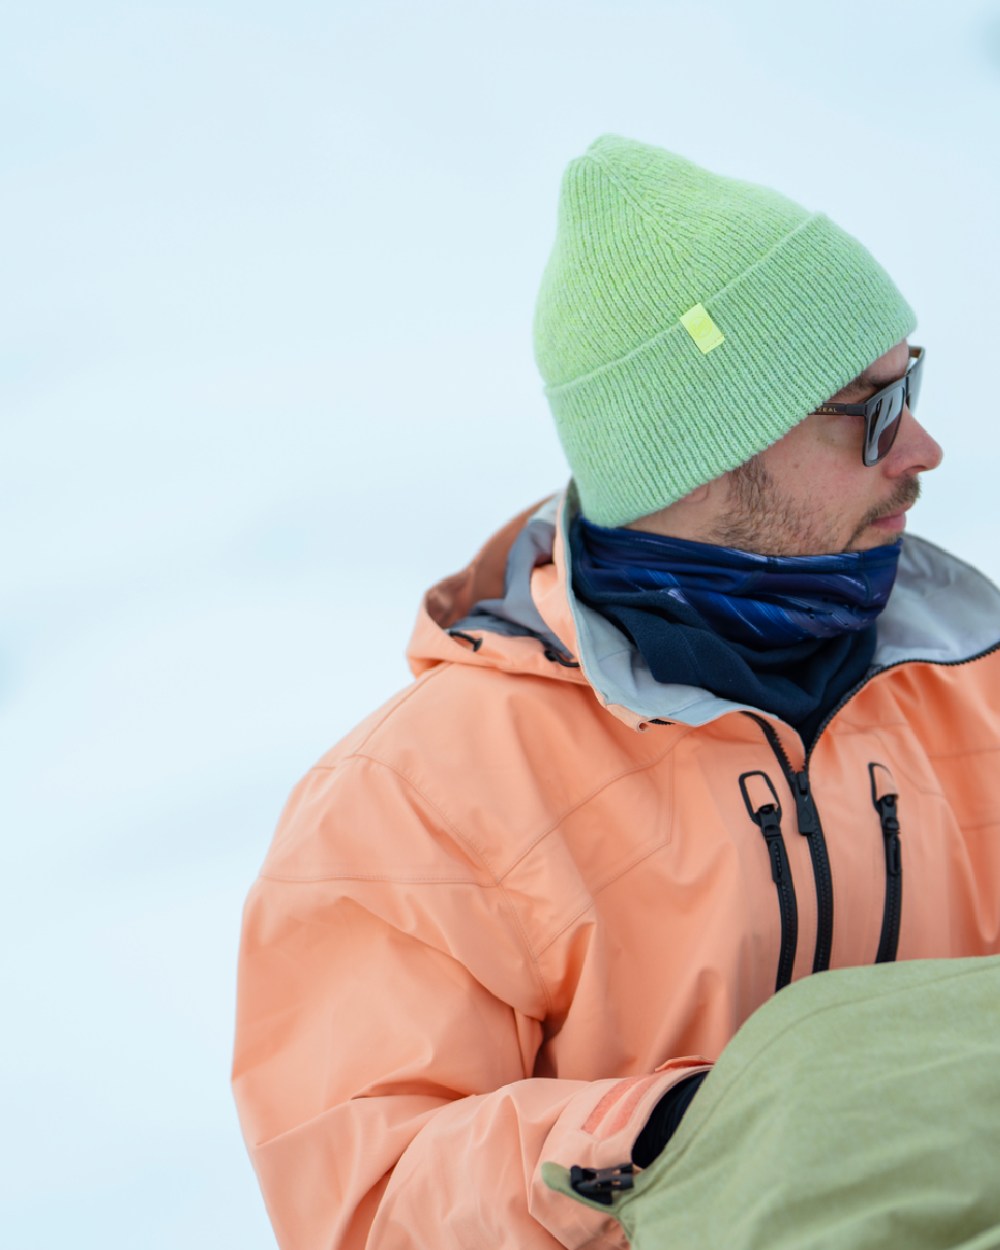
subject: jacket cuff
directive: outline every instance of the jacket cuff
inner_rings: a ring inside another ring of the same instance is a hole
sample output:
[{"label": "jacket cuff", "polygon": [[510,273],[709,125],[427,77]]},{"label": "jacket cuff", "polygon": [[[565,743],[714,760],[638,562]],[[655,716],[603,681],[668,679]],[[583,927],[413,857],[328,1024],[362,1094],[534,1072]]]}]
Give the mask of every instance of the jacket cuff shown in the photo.
[{"label": "jacket cuff", "polygon": [[607,1211],[576,1203],[571,1215],[565,1196],[550,1189],[541,1172],[545,1162],[553,1161],[567,1169],[575,1165],[596,1171],[630,1162],[634,1143],[657,1105],[672,1087],[690,1076],[710,1070],[711,1062],[700,1056],[687,1056],[670,1060],[650,1075],[594,1082],[568,1103],[546,1138],[539,1166],[535,1169],[529,1199],[530,1214],[569,1250],[579,1250],[597,1241],[602,1247],[627,1247],[623,1230]]}]

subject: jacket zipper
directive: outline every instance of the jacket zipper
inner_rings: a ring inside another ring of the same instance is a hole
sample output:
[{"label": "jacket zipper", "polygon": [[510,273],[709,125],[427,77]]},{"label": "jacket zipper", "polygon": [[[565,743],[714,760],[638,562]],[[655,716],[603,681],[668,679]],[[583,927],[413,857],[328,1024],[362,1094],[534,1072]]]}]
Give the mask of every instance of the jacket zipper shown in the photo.
[{"label": "jacket zipper", "polygon": [[[890,811],[876,803],[882,827],[885,850],[887,878],[886,897],[882,931],[876,962],[895,959],[901,914],[902,873],[898,818],[894,809]],[[886,673],[911,663],[924,662],[939,667],[961,667],[984,659],[1000,650],[999,642],[976,654],[954,661],[904,659],[877,669],[848,691],[822,721],[806,753],[802,774],[808,787],[807,771],[810,759],[822,734],[838,712],[870,682]],[[776,733],[767,721],[751,713],[746,713],[761,726],[790,777],[796,775]],[[826,879],[829,884],[829,868],[824,841],[823,857],[826,862]],[[820,933],[818,929],[816,959],[820,956]],[[829,939],[832,939],[832,889]],[[820,893],[820,882],[817,877],[817,897]],[[820,970],[814,960],[814,971]],[[826,953],[829,960],[829,940]]]},{"label": "jacket zipper", "polygon": [[880,939],[875,963],[895,961],[898,946],[902,901],[902,871],[899,822],[898,817],[898,797],[888,769],[878,763],[869,763],[873,804],[879,816],[883,839],[886,874],[885,901]]},{"label": "jacket zipper", "polygon": [[[797,904],[791,872],[781,828],[781,806],[773,785],[765,773],[757,771],[744,774],[739,778],[740,789],[751,820],[759,827],[768,849],[772,879],[776,888],[779,906],[781,932],[779,956],[775,987],[776,993],[790,982],[796,952],[798,931]],[[756,803],[750,793],[748,783],[751,778],[761,778],[774,802]]]},{"label": "jacket zipper", "polygon": [[903,659],[891,664],[880,667],[869,673],[845,694],[829,712],[817,729],[806,755],[806,766],[821,736],[836,714],[865,687],[872,681],[886,673],[912,663],[924,663],[937,667],[961,667],[987,658],[1000,649],[1000,642],[980,652],[960,660],[948,661],[914,658]]},{"label": "jacket zipper", "polygon": [[[870,682],[888,672],[914,662],[924,662],[939,667],[959,667],[980,661],[1000,650],[998,643],[972,656],[953,661],[904,659],[877,669],[848,691],[822,721],[806,753],[802,773],[796,773],[775,731],[768,721],[752,712],[743,713],[758,723],[771,745],[787,778],[796,803],[800,832],[808,837],[816,884],[818,916],[813,972],[828,969],[832,942],[833,906],[832,887],[827,850],[816,807],[809,788],[808,767],[811,756],[822,734],[838,712]],[[886,906],[883,921],[883,930],[877,958],[891,949],[895,952],[901,913],[901,895],[902,883],[898,820],[894,830],[890,822],[888,831],[880,808],[885,849],[887,874]],[[670,725],[674,721],[658,719],[654,723]]]},{"label": "jacket zipper", "polygon": [[818,811],[811,791],[807,765],[800,772],[794,769],[774,728],[763,718],[747,713],[761,728],[768,740],[781,766],[795,802],[799,833],[807,839],[815,882],[817,902],[817,927],[812,972],[826,971],[829,967],[831,953],[834,914],[832,881],[826,843]]}]

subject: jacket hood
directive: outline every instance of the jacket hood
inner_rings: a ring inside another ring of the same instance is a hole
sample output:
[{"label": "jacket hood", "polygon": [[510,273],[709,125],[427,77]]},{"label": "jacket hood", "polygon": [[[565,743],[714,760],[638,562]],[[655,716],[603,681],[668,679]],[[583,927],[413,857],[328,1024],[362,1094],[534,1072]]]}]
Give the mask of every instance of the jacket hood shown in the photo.
[{"label": "jacket hood", "polygon": [[431,587],[421,603],[406,656],[416,677],[442,662],[460,663],[586,684],[575,656],[577,645],[572,613],[565,588],[568,584],[562,526],[558,520],[562,496],[557,495],[520,513],[486,542],[467,567]]},{"label": "jacket hood", "polygon": [[[651,721],[677,721],[697,727],[729,711],[760,711],[691,686],[657,682],[630,640],[616,627],[573,595],[569,549],[564,537],[579,505],[572,482],[568,490],[520,514],[490,539],[465,570],[437,584],[425,596],[407,654],[416,676],[441,662],[471,663],[558,680],[588,683],[609,711],[640,730]],[[923,539],[908,534],[904,540],[894,589],[877,625],[877,645],[870,673],[906,662],[964,663],[1000,645],[1000,592],[981,572]]]}]

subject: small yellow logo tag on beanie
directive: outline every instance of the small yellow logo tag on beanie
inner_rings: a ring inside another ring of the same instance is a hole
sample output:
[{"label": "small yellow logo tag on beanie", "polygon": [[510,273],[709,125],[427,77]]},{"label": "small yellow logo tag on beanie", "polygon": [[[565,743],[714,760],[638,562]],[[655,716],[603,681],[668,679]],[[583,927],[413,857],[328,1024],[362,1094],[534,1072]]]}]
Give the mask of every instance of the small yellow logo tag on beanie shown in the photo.
[{"label": "small yellow logo tag on beanie", "polygon": [[724,336],[705,309],[699,302],[686,311],[680,318],[682,324],[702,353],[707,354],[724,342]]}]

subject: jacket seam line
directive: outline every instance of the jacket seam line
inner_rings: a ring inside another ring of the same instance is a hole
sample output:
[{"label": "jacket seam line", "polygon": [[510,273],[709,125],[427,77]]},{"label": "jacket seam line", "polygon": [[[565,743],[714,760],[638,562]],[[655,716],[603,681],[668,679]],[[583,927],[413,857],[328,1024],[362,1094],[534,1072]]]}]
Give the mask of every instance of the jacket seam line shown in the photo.
[{"label": "jacket seam line", "polygon": [[928,753],[928,759],[932,761],[943,760],[965,759],[974,756],[985,756],[1000,753],[1000,741],[989,747],[943,752]]},{"label": "jacket seam line", "polygon": [[494,880],[486,884],[471,877],[422,875],[398,875],[367,873],[345,870],[339,870],[319,872],[312,874],[297,874],[263,871],[259,874],[259,878],[277,883],[300,884],[313,884],[338,881],[365,881],[395,884],[454,884],[467,885],[482,889],[499,888]]},{"label": "jacket seam line", "polygon": [[[315,1124],[351,1103],[363,1100],[368,1095],[352,1095],[341,1103],[326,1107],[298,1123],[282,1130],[271,1137],[253,1143],[254,1150],[263,1151],[309,1129]],[[435,1113],[445,1106],[452,1105],[453,1100],[431,1095],[408,1095],[412,1097],[421,1097],[434,1098],[438,1105],[419,1112],[416,1119],[425,1122],[428,1116]],[[425,1127],[424,1123],[418,1123],[418,1132]],[[384,1097],[378,1094],[374,1097]]]},{"label": "jacket seam line", "polygon": [[606,880],[588,896],[587,901],[569,916],[566,920],[538,951],[540,957],[583,915],[588,911],[596,898],[605,890],[658,852],[666,844],[658,840],[655,845],[645,848],[618,872]]},{"label": "jacket seam line", "polygon": [[[445,664],[441,664],[424,672],[414,679],[407,690],[397,697],[370,728],[356,748],[358,752],[365,747],[373,735],[387,723],[423,686],[427,682],[445,671]],[[325,765],[321,763],[314,766],[311,771],[335,771],[340,764]],[[349,754],[344,760],[351,758]]]},{"label": "jacket seam line", "polygon": [[603,782],[599,786],[564,810],[542,831],[533,837],[529,844],[498,876],[498,880],[504,880],[547,838],[561,826],[567,818],[576,813],[592,802],[608,788],[625,778],[640,774],[660,765],[674,752],[681,741],[698,727],[683,727],[685,731],[660,755],[654,759],[624,770]]},{"label": "jacket seam line", "polygon": [[430,808],[448,830],[482,866],[500,894],[530,962],[538,986],[549,1011],[553,1009],[553,1003],[535,952],[529,940],[513,901],[503,883],[479,849],[423,791],[405,774],[391,765],[363,752],[360,748],[348,756],[347,760],[354,758],[366,760],[378,768],[382,768],[397,777]]}]

